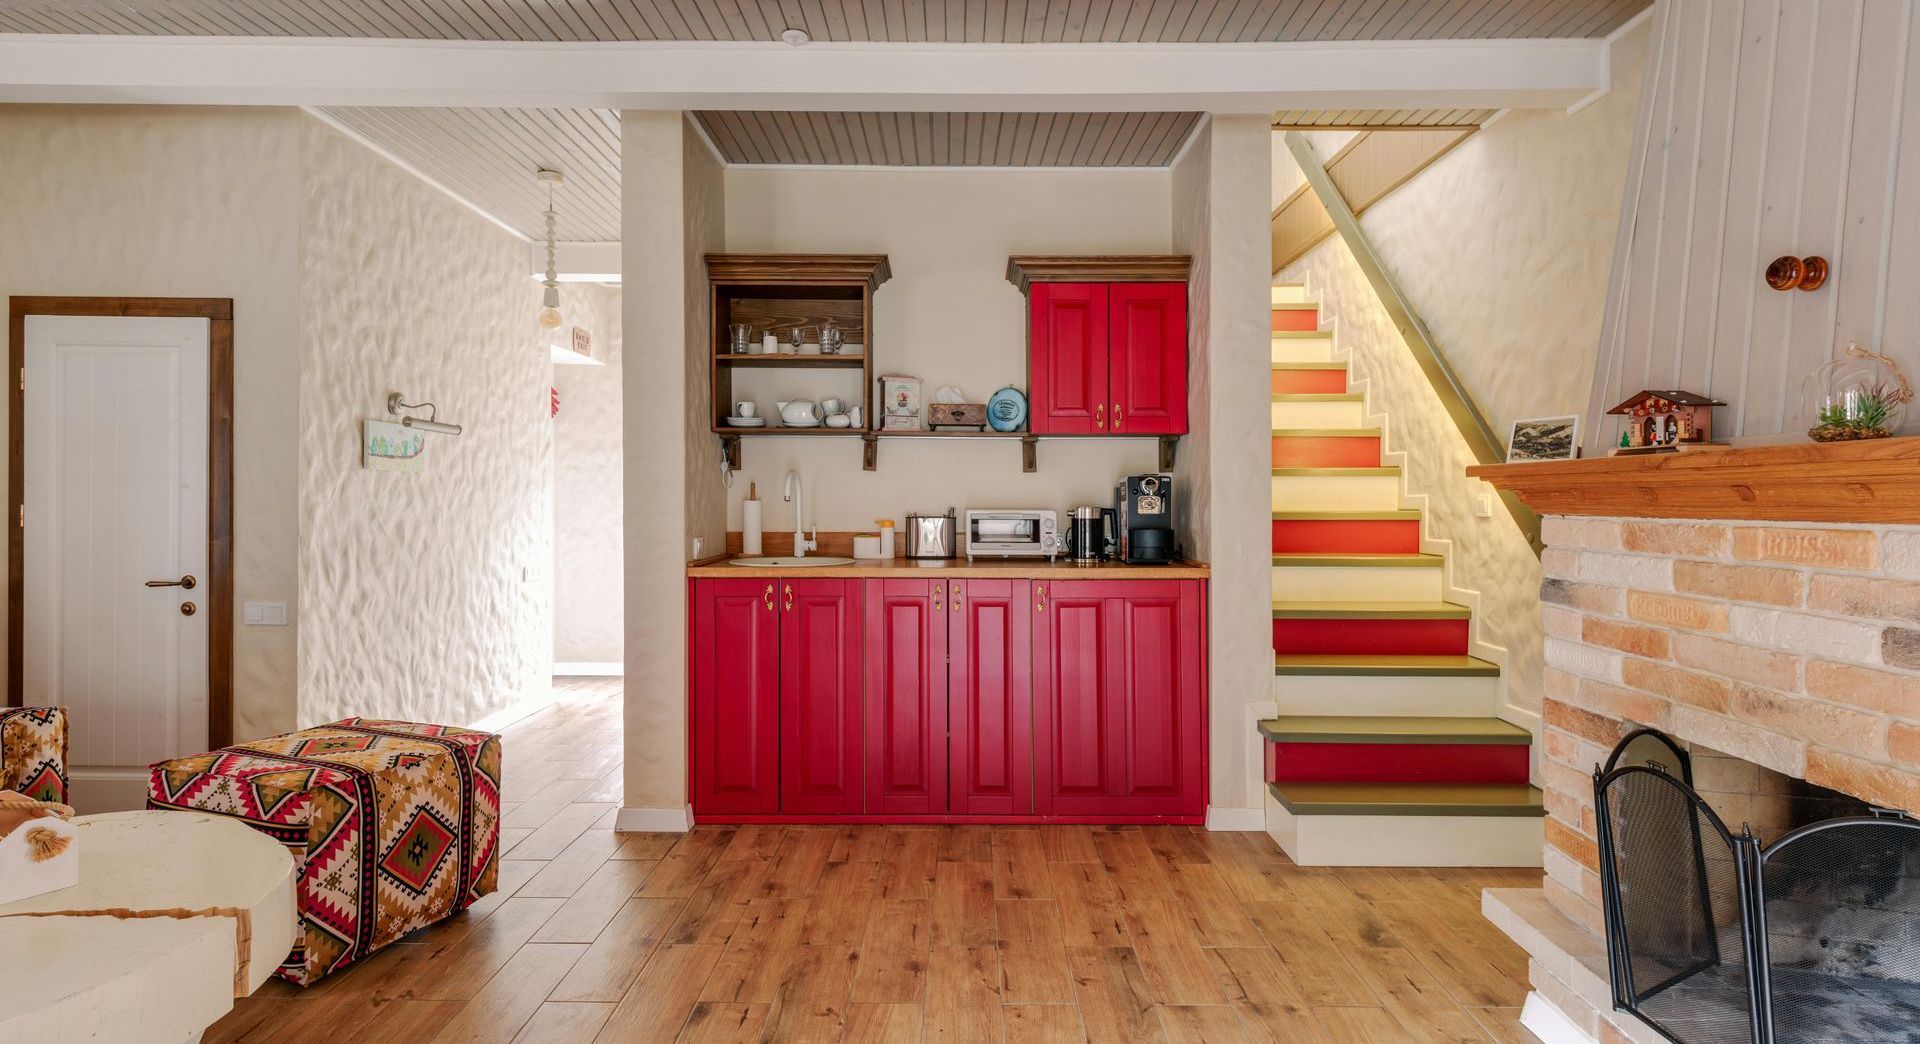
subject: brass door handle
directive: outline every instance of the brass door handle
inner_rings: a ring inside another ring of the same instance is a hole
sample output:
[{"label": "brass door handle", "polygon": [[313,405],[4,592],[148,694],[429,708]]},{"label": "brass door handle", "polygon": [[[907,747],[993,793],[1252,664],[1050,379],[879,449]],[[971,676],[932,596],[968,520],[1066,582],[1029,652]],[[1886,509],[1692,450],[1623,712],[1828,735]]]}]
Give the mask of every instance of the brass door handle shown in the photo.
[{"label": "brass door handle", "polygon": [[961,596],[962,592],[960,584],[956,583],[952,586],[951,593],[952,596],[949,602],[950,611],[957,613],[961,607]]},{"label": "brass door handle", "polygon": [[1096,428],[1104,428],[1105,403],[1096,406],[1096,417],[1095,424]]},{"label": "brass door handle", "polygon": [[1036,586],[1035,590],[1036,594],[1036,612],[1046,612],[1046,589],[1042,586]]},{"label": "brass door handle", "polygon": [[793,588],[789,583],[785,588],[784,602],[783,609],[790,612],[793,606]]},{"label": "brass door handle", "polygon": [[772,612],[774,608],[774,584],[768,584],[765,589],[763,597],[763,603],[767,612]]},{"label": "brass door handle", "polygon": [[196,579],[191,575],[185,575],[177,580],[150,580],[145,582],[145,587],[154,588],[179,587],[189,590],[194,589],[197,585]]},{"label": "brass door handle", "polygon": [[1121,405],[1116,402],[1113,406],[1113,430],[1119,431],[1121,429],[1123,417]]}]

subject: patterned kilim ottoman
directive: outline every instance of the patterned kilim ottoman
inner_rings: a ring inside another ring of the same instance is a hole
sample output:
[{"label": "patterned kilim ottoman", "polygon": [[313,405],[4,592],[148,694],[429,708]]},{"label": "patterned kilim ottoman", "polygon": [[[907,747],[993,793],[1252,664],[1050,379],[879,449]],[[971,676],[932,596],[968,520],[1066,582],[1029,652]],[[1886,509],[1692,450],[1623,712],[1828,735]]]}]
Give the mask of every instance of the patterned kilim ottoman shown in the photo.
[{"label": "patterned kilim ottoman", "polygon": [[34,799],[64,804],[68,802],[67,758],[68,752],[68,718],[64,708],[51,707],[0,708],[0,790],[16,791]]},{"label": "patterned kilim ottoman", "polygon": [[351,718],[336,723],[152,765],[147,806],[154,809],[186,809],[230,815],[286,844],[302,871],[298,887],[299,940],[279,971],[280,976],[304,987],[365,957],[414,930],[456,913],[495,889],[498,865],[501,746],[497,735],[439,725]]}]

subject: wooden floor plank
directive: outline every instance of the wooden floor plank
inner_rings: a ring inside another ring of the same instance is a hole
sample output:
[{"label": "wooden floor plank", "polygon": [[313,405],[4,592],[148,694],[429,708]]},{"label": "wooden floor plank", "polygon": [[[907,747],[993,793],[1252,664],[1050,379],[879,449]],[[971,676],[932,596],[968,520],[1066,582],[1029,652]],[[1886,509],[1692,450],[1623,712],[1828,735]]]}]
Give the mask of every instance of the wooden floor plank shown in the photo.
[{"label": "wooden floor plank", "polygon": [[685,901],[674,899],[632,898],[625,903],[556,988],[550,998],[554,1001],[579,1002],[595,1001],[616,1002],[621,999],[664,938],[671,924],[676,920]]},{"label": "wooden floor plank", "polygon": [[995,940],[994,911],[994,892],[991,865],[985,861],[942,861],[937,865],[933,904],[932,942],[935,947],[991,947]]},{"label": "wooden floor plank", "polygon": [[1150,1044],[1166,1040],[1150,987],[1134,952],[1130,947],[1070,946],[1068,952],[1078,1002],[1087,1036],[1091,1044]]},{"label": "wooden floor plank", "polygon": [[678,1044],[748,1044],[762,1040],[772,1005],[701,1001],[695,1005],[679,1037]]},{"label": "wooden floor plank", "polygon": [[859,958],[857,949],[845,946],[826,945],[820,946],[799,945],[793,948],[768,1019],[767,1039],[772,1042],[837,1041],[843,1036],[853,977]]},{"label": "wooden floor plank", "polygon": [[922,899],[880,900],[869,919],[860,967],[854,983],[852,998],[855,1003],[895,1003],[919,1005],[924,1002],[926,973],[932,938],[932,901]]},{"label": "wooden floor plank", "polygon": [[1038,827],[995,828],[991,834],[994,896],[999,899],[1028,900],[1053,898],[1048,858]]},{"label": "wooden floor plank", "polygon": [[1062,914],[1064,939],[1068,946],[1108,947],[1129,945],[1117,889],[1105,869],[1097,863],[1055,863],[1050,866],[1051,876]]},{"label": "wooden floor plank", "polygon": [[713,943],[663,947],[656,951],[610,1016],[596,1040],[602,1044],[667,1044],[677,1039],[697,1002],[697,995],[720,958],[723,948]]},{"label": "wooden floor plank", "polygon": [[1008,1044],[1083,1044],[1087,1039],[1077,1004],[1007,1004],[1002,1010]]},{"label": "wooden floor plank", "polygon": [[849,1008],[843,1044],[917,1044],[921,1039],[924,1016],[923,1006],[916,1004],[891,1003],[853,1003]]},{"label": "wooden floor plank", "polygon": [[536,943],[592,943],[659,864],[633,860],[618,860],[606,859],[542,926],[532,939]]},{"label": "wooden floor plank", "polygon": [[935,946],[930,954],[924,1037],[929,1044],[982,1044],[1003,1039],[997,955],[992,946],[949,946]]},{"label": "wooden floor plank", "polygon": [[509,1044],[540,1009],[548,995],[586,949],[584,945],[535,943],[522,946],[491,980],[472,997],[468,1003],[431,1038],[433,1044],[455,1044],[460,1041],[475,1044]]},{"label": "wooden floor plank", "polygon": [[1198,1006],[1170,1005],[1159,1008],[1162,1026],[1168,1044],[1232,1044],[1247,1040],[1234,1009],[1229,1006]]},{"label": "wooden floor plank", "polygon": [[933,895],[939,847],[939,833],[933,830],[896,830],[889,830],[885,855],[882,860],[880,879],[880,897],[888,899],[931,899]]},{"label": "wooden floor plank", "polygon": [[701,1001],[770,1004],[775,1001],[803,923],[804,900],[780,899],[756,899],[746,904],[719,963],[700,994]]},{"label": "wooden floor plank", "polygon": [[1146,974],[1156,1001],[1162,1004],[1195,1005],[1225,1005],[1227,997],[1202,948],[1197,934],[1179,904],[1172,900],[1144,900],[1123,902],[1129,936],[1140,963]]},{"label": "wooden floor plank", "polygon": [[1075,1000],[1068,966],[1059,904],[1051,900],[998,900],[995,905],[996,934],[1001,968],[1003,997],[1006,1003],[1071,1003]]}]

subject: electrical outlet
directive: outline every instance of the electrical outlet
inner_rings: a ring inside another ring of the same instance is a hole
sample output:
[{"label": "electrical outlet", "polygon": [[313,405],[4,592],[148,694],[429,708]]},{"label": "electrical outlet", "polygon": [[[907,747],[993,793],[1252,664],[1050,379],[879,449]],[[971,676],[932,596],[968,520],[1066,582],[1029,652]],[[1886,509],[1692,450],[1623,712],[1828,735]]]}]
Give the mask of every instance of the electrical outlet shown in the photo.
[{"label": "electrical outlet", "polygon": [[250,601],[243,604],[243,621],[245,625],[264,626],[287,626],[287,608],[285,603],[256,602]]},{"label": "electrical outlet", "polygon": [[1477,517],[1488,518],[1493,514],[1492,495],[1484,492],[1476,495],[1474,502],[1474,512]]}]

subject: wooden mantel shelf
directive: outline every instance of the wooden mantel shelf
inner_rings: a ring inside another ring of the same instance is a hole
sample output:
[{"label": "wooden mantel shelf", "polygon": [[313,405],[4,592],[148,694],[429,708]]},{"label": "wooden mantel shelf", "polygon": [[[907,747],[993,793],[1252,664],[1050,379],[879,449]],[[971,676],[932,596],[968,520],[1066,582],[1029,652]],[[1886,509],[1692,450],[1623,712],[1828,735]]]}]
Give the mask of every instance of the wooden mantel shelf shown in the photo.
[{"label": "wooden mantel shelf", "polygon": [[1514,494],[1541,514],[1787,521],[1920,524],[1920,438],[1906,437],[1836,444],[1799,443],[1746,448],[1552,462],[1498,464],[1469,467],[1466,472]]}]

